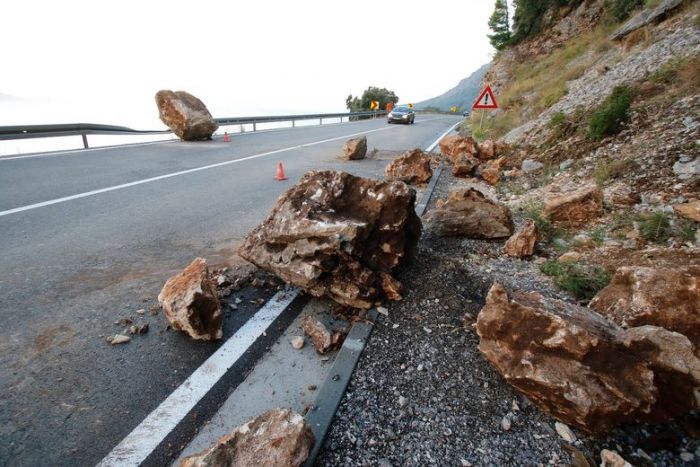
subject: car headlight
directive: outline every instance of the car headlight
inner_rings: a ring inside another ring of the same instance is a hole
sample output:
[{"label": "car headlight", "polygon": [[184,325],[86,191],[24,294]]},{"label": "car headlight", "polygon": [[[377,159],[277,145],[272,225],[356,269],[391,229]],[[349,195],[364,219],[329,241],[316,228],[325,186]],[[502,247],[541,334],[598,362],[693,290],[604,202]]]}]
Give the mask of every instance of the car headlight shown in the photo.
[{"label": "car headlight", "polygon": [[405,119],[408,118],[408,114],[405,114],[401,117]]}]

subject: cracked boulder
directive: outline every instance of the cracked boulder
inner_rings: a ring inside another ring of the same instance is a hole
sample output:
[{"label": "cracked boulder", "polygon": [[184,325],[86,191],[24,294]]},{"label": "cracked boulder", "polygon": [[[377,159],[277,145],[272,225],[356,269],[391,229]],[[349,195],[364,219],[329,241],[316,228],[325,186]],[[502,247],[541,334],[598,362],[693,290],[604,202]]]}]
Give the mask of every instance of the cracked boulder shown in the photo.
[{"label": "cracked boulder", "polygon": [[210,276],[206,260],[198,257],[180,273],[168,279],[157,298],[164,311],[164,313],[174,330],[187,332],[192,338],[200,340],[214,340],[222,338],[222,329],[223,317],[215,285]]},{"label": "cracked boulder", "polygon": [[367,136],[360,136],[362,137],[352,138],[347,140],[343,147],[343,154],[341,157],[342,159],[351,160],[358,160],[366,158],[367,148]]},{"label": "cracked boulder", "polygon": [[700,266],[687,266],[676,268],[620,267],[615,273],[610,283],[594,297],[589,306],[615,323],[624,327],[651,325],[657,326],[686,335],[696,346],[700,346]]},{"label": "cracked boulder", "polygon": [[478,157],[478,147],[476,141],[470,137],[465,137],[458,135],[452,135],[444,137],[440,140],[439,145],[441,153],[449,159],[454,164],[456,159],[463,155],[468,155],[474,157]]},{"label": "cracked boulder", "polygon": [[182,460],[179,467],[297,467],[304,464],[315,442],[315,438],[310,427],[301,415],[290,410],[277,408],[266,412],[238,427],[228,434],[222,437],[210,448]]},{"label": "cracked boulder", "polygon": [[509,256],[519,258],[527,257],[533,254],[537,239],[537,228],[535,222],[528,218],[519,229],[506,241],[504,248],[504,253]]},{"label": "cracked boulder", "polygon": [[428,218],[430,229],[440,236],[463,236],[471,238],[500,238],[509,237],[513,232],[513,223],[510,210],[504,206],[488,199],[478,190],[470,188],[451,191],[447,201],[438,200],[437,208],[431,211]]},{"label": "cracked boulder", "polygon": [[343,305],[359,308],[370,308],[374,302],[385,296],[392,297],[400,286],[396,280],[389,280],[397,267],[414,252],[421,233],[421,222],[414,210],[416,192],[402,181],[378,181],[335,171],[314,171],[305,174],[299,182],[279,198],[267,219],[248,234],[238,252],[241,257],[276,275],[285,281],[300,287],[313,296],[326,296]]},{"label": "cracked boulder", "polygon": [[584,187],[570,192],[560,193],[549,193],[544,200],[544,206],[543,215],[554,224],[566,227],[578,227],[586,225],[590,220],[600,217],[603,213],[603,193],[599,187],[593,185]]},{"label": "cracked boulder", "polygon": [[155,97],[161,121],[167,126],[180,138],[185,141],[206,140],[211,139],[212,134],[218,129],[218,125],[202,101],[194,96],[184,91],[160,90]]},{"label": "cracked boulder", "polygon": [[404,153],[389,164],[385,170],[385,178],[388,180],[399,180],[409,184],[418,185],[426,184],[429,181],[433,174],[431,167],[431,159],[421,149],[417,148]]},{"label": "cracked boulder", "polygon": [[475,157],[471,155],[467,154],[462,154],[451,159],[452,164],[453,168],[452,172],[454,176],[459,177],[470,177],[480,164],[481,162]]},{"label": "cracked boulder", "polygon": [[700,362],[692,344],[685,336],[656,326],[645,326],[622,329],[592,310],[554,299],[548,299],[537,293],[514,292],[510,297],[503,286],[496,282],[489,291],[486,302],[477,319],[477,332],[480,337],[479,350],[507,381],[548,414],[565,423],[593,433],[604,433],[621,424],[633,422],[660,422],[686,413],[699,407],[694,393],[700,385]]}]

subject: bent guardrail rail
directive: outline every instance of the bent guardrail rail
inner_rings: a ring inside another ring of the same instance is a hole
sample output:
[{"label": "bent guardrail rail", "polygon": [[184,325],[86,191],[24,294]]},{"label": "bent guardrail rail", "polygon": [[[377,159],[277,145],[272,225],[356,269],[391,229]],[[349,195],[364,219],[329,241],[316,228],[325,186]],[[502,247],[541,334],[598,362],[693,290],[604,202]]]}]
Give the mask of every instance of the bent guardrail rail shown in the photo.
[{"label": "bent guardrail rail", "polygon": [[[0,140],[6,140],[71,136],[82,136],[83,144],[85,149],[89,148],[87,139],[87,135],[131,135],[164,134],[173,133],[169,130],[135,130],[128,127],[85,123],[68,124],[26,125],[0,126]],[[225,126],[249,124],[253,124],[253,131],[257,131],[257,124],[266,123],[291,121],[293,128],[298,121],[319,119],[319,124],[323,124],[323,119],[336,118],[352,120],[367,117],[371,118],[385,115],[387,111],[367,111],[361,112],[285,115],[248,117],[217,118],[213,119],[221,126]]]}]

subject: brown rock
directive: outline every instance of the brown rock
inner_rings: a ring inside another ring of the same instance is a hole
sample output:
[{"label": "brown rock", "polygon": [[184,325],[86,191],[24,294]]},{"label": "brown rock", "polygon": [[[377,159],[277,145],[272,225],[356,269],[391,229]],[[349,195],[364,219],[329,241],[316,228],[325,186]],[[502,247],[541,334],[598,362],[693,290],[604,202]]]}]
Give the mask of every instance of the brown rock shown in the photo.
[{"label": "brown rock", "polygon": [[476,168],[480,165],[480,161],[475,157],[471,155],[467,154],[462,154],[451,159],[453,166],[453,175],[459,177],[470,177]]},{"label": "brown rock", "polygon": [[367,139],[365,135],[360,137],[354,138],[347,140],[343,147],[343,155],[340,157],[347,160],[358,160],[366,158],[367,148]]},{"label": "brown rock", "polygon": [[634,467],[616,452],[605,449],[603,449],[600,454],[601,460],[601,467]]},{"label": "brown rock", "polygon": [[557,258],[557,261],[561,263],[573,263],[578,262],[581,258],[582,257],[581,253],[580,253],[576,251],[569,251],[564,253]]},{"label": "brown rock", "polygon": [[302,321],[302,330],[309,336],[316,351],[320,354],[326,353],[332,347],[332,334],[322,322],[307,315]]},{"label": "brown rock", "polygon": [[611,206],[617,208],[623,208],[631,206],[639,202],[641,197],[628,185],[622,182],[618,182],[606,187],[603,191],[605,201]]},{"label": "brown rock", "polygon": [[313,432],[301,415],[286,409],[273,409],[249,421],[221,438],[211,447],[195,455],[187,457],[180,463],[180,467],[299,467],[306,461],[315,442]]},{"label": "brown rock", "polygon": [[220,339],[222,335],[223,314],[221,310],[215,285],[211,280],[206,260],[198,257],[180,273],[168,279],[158,297],[159,302],[165,314],[173,329],[186,332],[195,339],[206,340]]},{"label": "brown rock", "polygon": [[673,208],[676,213],[686,218],[696,222],[700,222],[700,200],[697,201],[674,205]]},{"label": "brown rock", "polygon": [[385,294],[388,299],[394,301],[398,301],[402,299],[402,294],[404,289],[403,285],[389,274],[384,272],[380,272],[381,282],[381,287]]},{"label": "brown rock", "polygon": [[416,192],[401,181],[380,181],[356,177],[347,173],[331,171],[308,172],[294,187],[281,196],[267,219],[247,236],[239,250],[240,256],[286,281],[302,288],[313,296],[327,296],[340,304],[361,308],[370,308],[374,302],[381,298],[383,292],[381,272],[389,274],[414,251],[421,231],[421,223],[414,211]]},{"label": "brown rock", "polygon": [[411,184],[424,184],[428,182],[432,176],[431,161],[430,157],[424,153],[421,149],[417,148],[404,153],[388,165],[385,170],[385,178],[388,180],[399,180]]},{"label": "brown rock", "polygon": [[201,100],[184,91],[161,90],[157,92],[155,97],[161,121],[167,126],[181,139],[187,141],[211,139],[212,134],[218,129],[218,125]]},{"label": "brown rock", "polygon": [[464,236],[472,238],[499,238],[511,236],[513,229],[513,224],[510,210],[505,206],[496,203],[488,199],[480,192],[472,188],[451,191],[446,202],[439,202],[437,208],[429,213],[429,221],[433,230],[440,236]]},{"label": "brown rock", "polygon": [[700,265],[675,268],[623,267],[617,270],[610,283],[594,297],[589,306],[620,326],[627,327],[649,325],[662,327],[685,335],[700,349]]},{"label": "brown rock", "polygon": [[440,140],[439,145],[441,153],[449,159],[453,163],[456,158],[463,155],[467,155],[476,157],[478,153],[478,149],[476,141],[470,137],[464,137],[457,135],[452,135],[444,137]]},{"label": "brown rock", "polygon": [[571,192],[563,193],[551,193],[544,199],[545,206],[542,214],[553,223],[557,225],[568,227],[574,227],[583,226],[589,221],[602,215],[603,213],[603,195],[601,190],[596,186],[588,186]]},{"label": "brown rock", "polygon": [[499,156],[503,151],[505,149],[504,146],[492,140],[486,140],[478,144],[478,155],[479,159],[484,160],[488,160],[493,159]]},{"label": "brown rock", "polygon": [[505,164],[505,156],[495,160],[491,160],[484,164],[483,168],[480,175],[485,181],[494,186],[497,185],[500,179],[500,173],[501,169]]},{"label": "brown rock", "polygon": [[493,284],[477,320],[477,331],[480,337],[479,350],[509,382],[543,410],[563,422],[589,432],[604,433],[618,425],[635,421],[662,421],[685,413],[696,408],[698,403],[693,393],[700,382],[700,361],[694,353],[694,346],[685,336],[654,326],[643,326],[623,330],[590,309],[553,299],[546,299],[538,293],[513,293],[511,300],[501,284]]},{"label": "brown rock", "polygon": [[512,235],[507,241],[504,247],[504,253],[509,256],[520,258],[530,256],[533,254],[537,238],[537,228],[533,220],[527,219],[517,232]]}]

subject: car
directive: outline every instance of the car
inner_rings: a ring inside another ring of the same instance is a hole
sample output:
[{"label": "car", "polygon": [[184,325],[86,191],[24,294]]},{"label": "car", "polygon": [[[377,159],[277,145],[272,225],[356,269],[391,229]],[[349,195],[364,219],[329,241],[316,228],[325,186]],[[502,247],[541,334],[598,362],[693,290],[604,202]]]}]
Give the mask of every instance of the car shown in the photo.
[{"label": "car", "polygon": [[470,112],[468,111],[464,111],[463,114],[464,117],[468,117],[470,114]]},{"label": "car", "polygon": [[399,122],[409,124],[413,124],[415,120],[415,113],[413,109],[406,106],[397,106],[391,111],[387,114],[387,123]]}]

